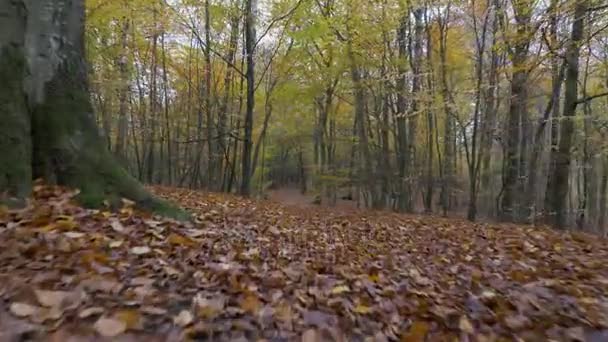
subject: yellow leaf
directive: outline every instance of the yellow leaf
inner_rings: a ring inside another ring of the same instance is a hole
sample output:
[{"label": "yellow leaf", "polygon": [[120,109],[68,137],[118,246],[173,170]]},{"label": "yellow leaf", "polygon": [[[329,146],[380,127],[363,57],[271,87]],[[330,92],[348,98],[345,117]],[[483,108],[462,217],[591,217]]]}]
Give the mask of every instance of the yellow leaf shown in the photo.
[{"label": "yellow leaf", "polygon": [[140,313],[136,311],[131,309],[127,309],[119,311],[114,315],[114,318],[119,320],[125,323],[127,329],[136,329],[140,327],[141,325],[141,318]]},{"label": "yellow leaf", "polygon": [[364,305],[359,304],[354,308],[354,312],[355,312],[359,314],[367,314],[371,313],[372,309],[372,308],[369,307]]},{"label": "yellow leaf", "polygon": [[188,238],[181,235],[175,233],[171,233],[168,237],[167,239],[168,243],[173,244],[171,245],[190,246],[194,246],[195,244],[193,241]]},{"label": "yellow leaf", "polygon": [[56,228],[64,230],[70,230],[76,228],[78,225],[78,223],[74,221],[73,217],[64,215],[59,217],[61,218],[55,223],[56,227]]},{"label": "yellow leaf", "polygon": [[339,285],[341,286],[337,286],[332,289],[331,293],[335,295],[349,292],[350,290],[350,288],[346,285]]}]

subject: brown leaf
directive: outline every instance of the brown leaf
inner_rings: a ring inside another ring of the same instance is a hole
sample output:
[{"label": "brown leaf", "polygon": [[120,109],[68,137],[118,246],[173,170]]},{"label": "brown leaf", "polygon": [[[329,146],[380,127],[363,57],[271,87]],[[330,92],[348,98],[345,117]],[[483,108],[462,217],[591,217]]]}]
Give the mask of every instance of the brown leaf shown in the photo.
[{"label": "brown leaf", "polygon": [[414,321],[410,327],[408,332],[401,337],[401,342],[424,342],[429,331],[430,327],[428,323],[423,321]]},{"label": "brown leaf", "polygon": [[120,320],[125,323],[127,329],[131,330],[132,329],[140,329],[142,324],[142,319],[138,311],[130,309],[124,309],[126,310],[121,310],[115,313],[113,317],[116,319]]},{"label": "brown leaf", "polygon": [[318,342],[322,341],[318,333],[315,329],[308,329],[303,333],[301,338],[301,342]]},{"label": "brown leaf", "polygon": [[189,246],[191,247],[197,245],[192,240],[184,236],[175,233],[171,233],[167,238],[167,242],[173,245],[184,246]]},{"label": "brown leaf", "polygon": [[193,301],[195,305],[197,314],[204,318],[212,318],[218,315],[224,308],[225,302],[223,297],[218,297],[210,299],[206,298],[199,294],[195,297]]},{"label": "brown leaf", "polygon": [[249,294],[241,301],[240,306],[243,310],[252,314],[256,314],[261,308],[262,304],[259,299],[255,295],[251,294]]}]

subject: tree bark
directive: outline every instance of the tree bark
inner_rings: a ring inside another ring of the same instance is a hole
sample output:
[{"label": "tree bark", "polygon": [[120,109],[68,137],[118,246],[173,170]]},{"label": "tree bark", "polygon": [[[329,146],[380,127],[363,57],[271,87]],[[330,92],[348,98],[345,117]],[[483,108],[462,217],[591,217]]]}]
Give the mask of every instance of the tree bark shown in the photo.
[{"label": "tree bark", "polygon": [[530,23],[532,12],[531,3],[518,0],[512,0],[515,14],[516,26],[516,37],[513,42],[510,53],[513,71],[511,83],[511,99],[507,122],[507,145],[504,159],[505,171],[501,209],[501,216],[503,220],[517,220],[519,215],[519,197],[517,193],[520,176],[521,153],[520,146],[522,137],[521,130],[522,121],[527,119],[527,85],[529,73],[528,58],[529,46],[531,38]]},{"label": "tree bark", "polygon": [[128,40],[129,21],[127,18],[123,18],[123,22],[121,26],[121,51],[118,62],[120,78],[119,95],[119,115],[117,137],[115,145],[115,153],[119,160],[126,166],[126,140],[128,129],[128,119],[127,115],[128,107],[129,81],[129,77],[127,64],[128,60],[127,52]]},{"label": "tree bark", "polygon": [[247,72],[246,70],[247,91],[246,112],[244,126],[244,137],[242,157],[242,167],[241,171],[242,175],[240,190],[240,194],[244,196],[249,196],[250,192],[251,168],[251,164],[253,143],[252,138],[254,109],[255,105],[255,65],[254,54],[256,38],[255,29],[255,0],[246,0],[245,27],[245,41]]},{"label": "tree bark", "polygon": [[[119,165],[107,149],[97,129],[88,91],[86,64],[84,60],[84,1],[40,0],[0,0],[0,13],[8,13],[0,17],[0,25],[3,29],[0,35],[0,73],[9,86],[0,88],[1,109],[0,154],[3,159],[0,165],[0,192],[6,192],[11,196],[21,198],[29,195],[33,179],[41,177],[49,182],[80,189],[79,197],[85,205],[98,206],[105,200],[119,202],[122,197],[128,198],[145,208],[169,215],[185,217],[180,211],[153,197]],[[17,178],[15,169],[20,172]]]},{"label": "tree bark", "polygon": [[578,99],[578,87],[579,65],[580,46],[583,39],[585,20],[585,15],[589,1],[583,0],[577,0],[574,9],[574,20],[572,24],[571,37],[566,50],[566,72],[563,119],[561,126],[559,146],[557,151],[555,168],[552,177],[555,181],[555,185],[550,191],[549,199],[550,211],[552,217],[551,224],[556,228],[561,229],[565,228],[568,222],[565,211],[566,207],[566,199],[568,195],[570,171],[572,141],[574,130],[574,120]]}]

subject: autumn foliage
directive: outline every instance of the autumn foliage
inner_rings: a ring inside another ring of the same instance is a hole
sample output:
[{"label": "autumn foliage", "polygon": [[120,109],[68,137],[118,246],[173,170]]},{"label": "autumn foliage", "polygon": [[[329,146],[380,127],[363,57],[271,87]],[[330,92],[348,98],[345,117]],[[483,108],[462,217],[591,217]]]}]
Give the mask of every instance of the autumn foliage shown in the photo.
[{"label": "autumn foliage", "polygon": [[36,186],[35,196],[24,210],[2,210],[0,224],[0,294],[4,300],[0,315],[0,341],[27,336],[50,341],[95,340],[99,337],[172,341],[189,339],[227,341],[263,340],[342,341],[496,341],[517,338],[531,341],[552,340],[600,341],[608,338],[608,302],[605,296],[608,286],[607,248],[605,240],[582,234],[560,234],[550,230],[511,225],[474,224],[464,221],[398,215],[384,212],[334,211],[313,207],[290,207],[268,202],[169,188],[154,188],[158,195],[178,202],[195,213],[195,222],[185,223],[153,217],[133,209],[128,202],[119,212],[83,209],[70,201],[74,193],[59,188]]}]

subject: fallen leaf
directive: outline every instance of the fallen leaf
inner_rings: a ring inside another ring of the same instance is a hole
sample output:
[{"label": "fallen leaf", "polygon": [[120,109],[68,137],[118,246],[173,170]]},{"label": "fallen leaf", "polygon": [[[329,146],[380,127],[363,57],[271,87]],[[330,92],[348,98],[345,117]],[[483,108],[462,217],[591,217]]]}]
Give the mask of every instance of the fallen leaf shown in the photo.
[{"label": "fallen leaf", "polygon": [[141,327],[142,321],[141,317],[138,311],[130,309],[122,310],[115,313],[113,317],[125,323],[127,330],[135,329],[139,329]]},{"label": "fallen leaf", "polygon": [[138,246],[131,248],[131,253],[135,254],[136,255],[143,255],[148,253],[152,250],[148,247],[146,246]]},{"label": "fallen leaf", "polygon": [[223,298],[216,298],[210,299],[206,298],[199,294],[193,300],[195,305],[197,314],[204,318],[212,318],[218,315],[224,308],[225,303]]},{"label": "fallen leaf", "polygon": [[183,327],[187,326],[191,324],[193,320],[193,316],[190,312],[186,310],[182,310],[178,315],[173,318],[173,320],[174,324],[179,325],[177,326]]},{"label": "fallen leaf", "polygon": [[81,238],[85,236],[85,234],[81,232],[66,232],[63,234],[69,238],[76,239],[77,239]]},{"label": "fallen leaf", "polygon": [[124,242],[123,240],[115,240],[117,241],[112,241],[109,243],[109,247],[112,248],[118,248],[122,246]]},{"label": "fallen leaf", "polygon": [[169,243],[173,245],[184,246],[193,246],[196,244],[191,240],[181,235],[175,233],[171,233],[168,237],[167,239],[168,243]]},{"label": "fallen leaf", "polygon": [[430,327],[428,323],[423,321],[414,321],[410,327],[407,333],[401,337],[401,342],[424,342],[429,331]]},{"label": "fallen leaf", "polygon": [[102,314],[106,311],[103,307],[91,307],[83,310],[78,313],[78,317],[82,319]]},{"label": "fallen leaf", "polygon": [[80,296],[77,292],[57,291],[35,290],[35,295],[38,301],[42,306],[49,307],[63,308],[77,306],[80,300]]},{"label": "fallen leaf", "polygon": [[10,305],[10,310],[12,314],[18,317],[27,317],[33,315],[39,311],[40,309],[39,307],[31,305],[25,303],[15,302]]},{"label": "fallen leaf", "polygon": [[118,219],[112,219],[110,222],[111,228],[115,231],[120,233],[124,233],[125,232],[125,228],[122,224]]},{"label": "fallen leaf", "polygon": [[104,337],[115,337],[123,333],[127,330],[127,324],[123,321],[118,319],[105,317],[100,317],[94,325],[94,328],[97,333]]},{"label": "fallen leaf", "polygon": [[354,312],[358,313],[359,314],[368,314],[372,312],[372,308],[369,307],[364,305],[359,304],[354,308]]},{"label": "fallen leaf", "polygon": [[317,331],[313,329],[308,329],[303,333],[301,338],[301,342],[318,342],[322,341],[318,335]]},{"label": "fallen leaf", "polygon": [[256,314],[260,309],[262,305],[262,304],[259,299],[255,295],[249,294],[241,301],[240,306],[243,310],[252,314]]},{"label": "fallen leaf", "polygon": [[331,293],[335,295],[346,293],[350,291],[350,288],[346,285],[342,285],[332,288]]},{"label": "fallen leaf", "polygon": [[474,332],[474,328],[472,324],[466,316],[461,316],[459,320],[459,329],[463,332],[469,334],[473,334]]},{"label": "fallen leaf", "polygon": [[167,310],[162,308],[150,306],[144,306],[140,308],[140,311],[145,314],[151,315],[155,315],[159,316],[167,314]]}]

